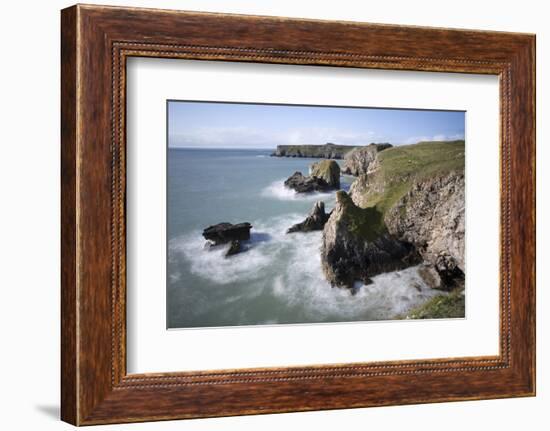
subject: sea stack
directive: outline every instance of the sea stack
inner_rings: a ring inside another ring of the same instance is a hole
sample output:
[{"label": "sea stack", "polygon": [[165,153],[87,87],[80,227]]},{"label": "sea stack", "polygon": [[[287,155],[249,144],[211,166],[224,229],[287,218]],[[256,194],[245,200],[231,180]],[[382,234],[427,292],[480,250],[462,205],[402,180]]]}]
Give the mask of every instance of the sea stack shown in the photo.
[{"label": "sea stack", "polygon": [[212,242],[215,245],[225,244],[234,240],[241,241],[250,239],[250,232],[252,225],[248,222],[233,224],[227,222],[223,222],[207,227],[202,234],[205,239]]},{"label": "sea stack", "polygon": [[314,206],[305,220],[301,222],[294,225],[287,230],[287,233],[300,232],[307,232],[319,230],[322,230],[325,224],[328,220],[330,215],[325,213],[325,209],[324,202],[318,200]]},{"label": "sea stack", "polygon": [[333,188],[322,178],[310,176],[305,176],[300,172],[297,171],[287,179],[284,183],[285,186],[296,191],[298,193],[325,192],[330,190]]},{"label": "sea stack", "polygon": [[330,187],[337,189],[340,187],[340,168],[337,162],[333,160],[323,160],[313,163],[310,167],[310,175],[314,177],[321,178],[327,182]]}]

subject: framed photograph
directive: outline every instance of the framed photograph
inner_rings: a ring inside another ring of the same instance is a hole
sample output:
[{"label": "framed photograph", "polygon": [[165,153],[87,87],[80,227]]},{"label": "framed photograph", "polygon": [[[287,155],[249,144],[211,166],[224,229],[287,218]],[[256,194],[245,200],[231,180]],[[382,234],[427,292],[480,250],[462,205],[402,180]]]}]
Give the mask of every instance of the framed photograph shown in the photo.
[{"label": "framed photograph", "polygon": [[524,34],[81,5],[62,10],[62,113],[62,350],[61,419],[83,425],[528,396],[535,395],[535,35]]}]

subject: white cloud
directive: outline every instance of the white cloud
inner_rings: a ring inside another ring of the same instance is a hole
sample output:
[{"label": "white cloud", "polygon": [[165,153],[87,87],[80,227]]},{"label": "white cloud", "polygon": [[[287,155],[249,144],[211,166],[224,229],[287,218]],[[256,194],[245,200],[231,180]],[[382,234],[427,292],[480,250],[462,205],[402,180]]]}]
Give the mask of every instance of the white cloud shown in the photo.
[{"label": "white cloud", "polygon": [[404,144],[413,144],[424,141],[448,141],[455,140],[464,139],[464,133],[460,133],[458,134],[451,134],[453,135],[445,134],[438,134],[431,136],[417,136],[411,137],[402,142]]},{"label": "white cloud", "polygon": [[365,145],[378,139],[377,134],[371,131],[358,133],[331,128],[303,128],[277,132],[259,130],[253,128],[237,126],[233,127],[202,127],[188,130],[182,133],[171,134],[169,143],[170,147],[228,147],[257,148],[261,147],[274,148],[278,145],[289,144],[322,144],[330,142],[353,145]]}]

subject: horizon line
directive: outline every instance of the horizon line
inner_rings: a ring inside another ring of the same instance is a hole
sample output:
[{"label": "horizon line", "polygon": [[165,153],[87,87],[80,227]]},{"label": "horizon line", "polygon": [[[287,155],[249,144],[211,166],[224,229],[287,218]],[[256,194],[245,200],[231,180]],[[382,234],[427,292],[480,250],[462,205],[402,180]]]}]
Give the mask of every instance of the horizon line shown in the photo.
[{"label": "horizon line", "polygon": [[[214,150],[275,150],[279,146],[322,146],[330,143],[326,143],[324,144],[276,144],[278,145],[267,147],[220,147],[198,146],[173,146],[167,145],[167,149],[200,149],[205,150],[207,149]],[[335,144],[332,145],[354,147],[365,147],[374,144],[389,144],[393,146],[415,145],[419,143],[438,142],[448,142],[465,141],[465,138],[456,138],[458,139],[436,140],[422,140],[412,143],[402,143],[380,142],[373,142],[366,144],[352,145],[354,144]]]}]

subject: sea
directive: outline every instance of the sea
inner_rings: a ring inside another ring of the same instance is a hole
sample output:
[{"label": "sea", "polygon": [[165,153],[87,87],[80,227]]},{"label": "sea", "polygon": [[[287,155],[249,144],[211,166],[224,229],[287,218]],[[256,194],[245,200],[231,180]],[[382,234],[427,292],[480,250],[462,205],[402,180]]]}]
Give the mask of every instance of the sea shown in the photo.
[{"label": "sea", "polygon": [[[360,321],[392,320],[439,293],[427,286],[418,273],[418,267],[382,274],[372,278],[373,283],[365,286],[357,283],[354,295],[350,289],[333,287],[326,281],[321,268],[320,253],[322,231],[286,234],[288,228],[306,217],[316,201],[324,201],[327,213],[334,207],[335,193],[298,194],[284,186],[284,180],[296,171],[308,174],[310,165],[319,159],[270,157],[272,150],[260,149],[212,149],[168,148],[167,205],[167,327],[171,329],[257,325],[332,323]],[[221,222],[248,222],[252,224],[251,237],[244,252],[225,258],[225,247],[208,250],[201,232],[207,227]],[[340,188],[348,190],[354,178],[343,175]]]}]

